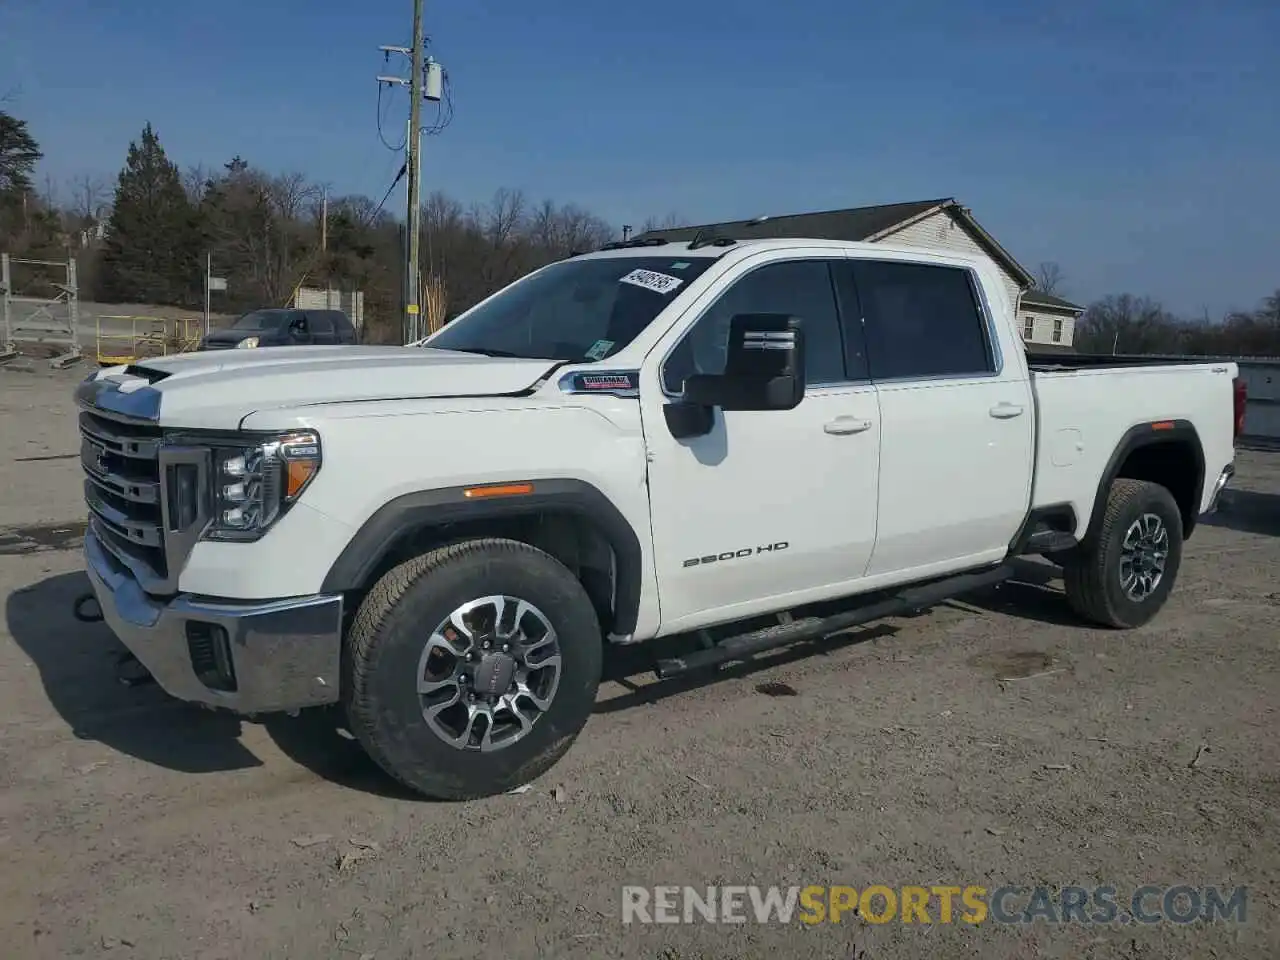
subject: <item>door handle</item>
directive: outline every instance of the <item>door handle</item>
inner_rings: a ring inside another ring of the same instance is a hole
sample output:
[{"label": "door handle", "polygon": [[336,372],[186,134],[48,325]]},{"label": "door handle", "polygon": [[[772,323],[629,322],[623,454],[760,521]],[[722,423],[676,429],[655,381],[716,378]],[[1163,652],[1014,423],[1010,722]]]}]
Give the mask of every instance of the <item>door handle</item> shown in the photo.
[{"label": "door handle", "polygon": [[1020,416],[1024,411],[1023,405],[1002,402],[990,408],[989,412],[991,417],[998,419],[1008,419]]},{"label": "door handle", "polygon": [[847,416],[841,416],[824,424],[824,431],[829,434],[836,435],[844,435],[860,433],[870,429],[873,424],[871,420],[862,420]]}]

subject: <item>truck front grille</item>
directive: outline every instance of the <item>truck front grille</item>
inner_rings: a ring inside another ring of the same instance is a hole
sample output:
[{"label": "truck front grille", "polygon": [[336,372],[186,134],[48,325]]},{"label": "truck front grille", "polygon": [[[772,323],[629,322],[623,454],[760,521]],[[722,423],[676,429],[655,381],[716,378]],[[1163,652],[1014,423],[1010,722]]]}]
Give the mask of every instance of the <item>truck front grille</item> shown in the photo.
[{"label": "truck front grille", "polygon": [[130,569],[148,592],[165,593],[176,589],[177,576],[207,517],[203,499],[207,488],[207,451],[199,448],[166,448],[159,426],[118,419],[98,410],[80,413],[81,461],[85,475],[84,492],[92,529],[105,548]]}]

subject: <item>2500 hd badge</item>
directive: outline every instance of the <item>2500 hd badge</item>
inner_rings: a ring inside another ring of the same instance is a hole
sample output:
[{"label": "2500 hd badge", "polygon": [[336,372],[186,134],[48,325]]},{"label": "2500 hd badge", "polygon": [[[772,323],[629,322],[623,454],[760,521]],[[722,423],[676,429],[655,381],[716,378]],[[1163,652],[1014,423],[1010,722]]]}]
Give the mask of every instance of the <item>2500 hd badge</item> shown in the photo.
[{"label": "2500 hd badge", "polygon": [[784,541],[751,548],[745,548],[734,551],[728,551],[717,554],[687,559],[682,564],[684,568],[695,566],[751,557],[764,553],[770,553],[785,550],[789,547],[789,543]]}]

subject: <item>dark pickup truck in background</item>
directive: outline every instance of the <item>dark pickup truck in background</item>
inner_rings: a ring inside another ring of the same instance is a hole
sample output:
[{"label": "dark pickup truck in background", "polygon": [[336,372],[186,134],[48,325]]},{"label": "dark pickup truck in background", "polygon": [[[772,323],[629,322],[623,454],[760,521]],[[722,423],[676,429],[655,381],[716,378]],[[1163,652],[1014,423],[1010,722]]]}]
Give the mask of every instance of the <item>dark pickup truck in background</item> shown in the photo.
[{"label": "dark pickup truck in background", "polygon": [[320,310],[289,308],[269,308],[252,311],[237,318],[229,327],[210,331],[201,341],[198,350],[213,350],[233,348],[251,348],[275,346],[302,346],[356,344],[357,340],[355,328],[346,314],[338,310]]}]

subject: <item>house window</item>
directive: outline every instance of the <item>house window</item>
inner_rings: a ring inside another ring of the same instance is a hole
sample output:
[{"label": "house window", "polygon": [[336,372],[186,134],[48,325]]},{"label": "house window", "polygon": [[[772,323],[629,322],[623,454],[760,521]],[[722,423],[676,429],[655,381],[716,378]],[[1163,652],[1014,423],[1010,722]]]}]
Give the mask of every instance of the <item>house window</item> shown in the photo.
[{"label": "house window", "polygon": [[1055,319],[1053,322],[1053,328],[1052,339],[1054,343],[1062,343],[1063,329],[1064,325],[1062,319]]},{"label": "house window", "polygon": [[1032,340],[1034,335],[1034,318],[1029,316],[1024,319],[1023,337],[1027,340]]}]

